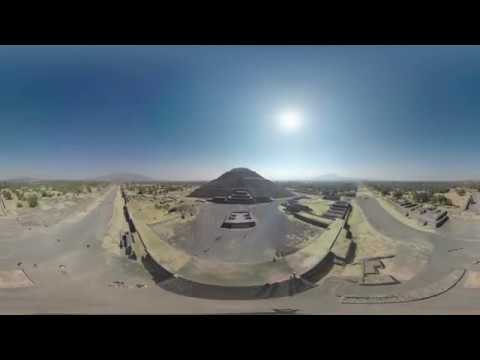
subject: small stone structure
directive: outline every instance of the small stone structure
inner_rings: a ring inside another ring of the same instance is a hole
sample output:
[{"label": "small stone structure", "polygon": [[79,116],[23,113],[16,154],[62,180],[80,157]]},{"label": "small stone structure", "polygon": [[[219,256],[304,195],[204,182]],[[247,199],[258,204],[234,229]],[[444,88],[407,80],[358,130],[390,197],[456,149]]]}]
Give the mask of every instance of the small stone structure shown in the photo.
[{"label": "small stone structure", "polygon": [[253,217],[249,211],[233,211],[224,221],[221,227],[226,228],[250,228],[256,226],[256,221]]},{"label": "small stone structure", "polygon": [[289,199],[281,204],[285,209],[288,212],[293,214],[299,212],[303,211],[306,212],[312,212],[311,208],[305,205],[299,204],[299,200],[305,199],[309,199],[309,197],[303,196],[298,196],[291,199]]},{"label": "small stone structure", "polygon": [[375,304],[398,303],[404,303],[424,300],[429,299],[442,294],[451,289],[460,282],[466,273],[466,269],[456,269],[445,277],[438,281],[430,284],[422,288],[409,290],[403,293],[394,293],[396,292],[365,296],[359,295],[341,295],[341,303],[346,304]]},{"label": "small stone structure", "polygon": [[362,281],[358,284],[364,286],[387,285],[392,285],[397,284],[400,282],[392,276],[388,274],[382,274],[381,270],[385,269],[385,266],[383,262],[381,257],[377,257],[373,258],[368,258],[363,260],[362,263],[363,272]]},{"label": "small stone structure", "polygon": [[330,219],[345,219],[351,209],[351,205],[349,202],[345,201],[336,201],[336,202],[332,204],[327,212],[322,215],[324,217]]},{"label": "small stone structure", "polygon": [[227,196],[226,201],[230,203],[245,203],[249,204],[255,202],[255,199],[250,193],[247,189],[240,188],[238,189],[232,189],[232,192]]},{"label": "small stone structure", "polygon": [[422,225],[427,225],[434,228],[440,227],[444,223],[448,220],[448,215],[447,217],[448,212],[445,210],[442,210],[438,209],[434,211],[430,210],[421,210],[417,217],[419,221]]},{"label": "small stone structure", "polygon": [[419,224],[423,226],[427,226],[431,228],[437,228],[441,226],[449,219],[448,215],[448,211],[436,208],[435,206],[425,207],[419,204],[410,202],[410,201],[403,199],[398,200],[393,200],[393,204],[406,216],[417,220]]}]

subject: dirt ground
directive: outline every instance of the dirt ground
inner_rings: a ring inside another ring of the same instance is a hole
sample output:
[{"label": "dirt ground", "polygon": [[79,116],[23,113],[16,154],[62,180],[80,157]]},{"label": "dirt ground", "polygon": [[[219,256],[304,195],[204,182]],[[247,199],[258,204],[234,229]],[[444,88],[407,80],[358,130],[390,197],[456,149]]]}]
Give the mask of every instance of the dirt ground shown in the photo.
[{"label": "dirt ground", "polygon": [[103,240],[102,245],[108,252],[113,254],[117,256],[122,256],[122,251],[119,246],[119,242],[121,233],[128,231],[128,226],[125,220],[124,214],[123,210],[124,202],[121,195],[120,188],[116,192],[115,198],[113,206],[113,211],[111,219],[109,223],[107,232]]},{"label": "dirt ground", "polygon": [[355,255],[351,263],[344,266],[335,265],[329,276],[352,277],[357,277],[362,275],[362,268],[359,262],[362,259],[373,257],[394,256],[393,258],[388,258],[382,260],[385,265],[385,269],[381,272],[394,276],[397,280],[402,281],[410,280],[427,264],[428,258],[428,254],[434,249],[427,244],[421,246],[414,243],[406,243],[392,239],[376,231],[366,220],[362,211],[358,206],[354,204],[348,223],[350,227],[356,247]]},{"label": "dirt ground", "polygon": [[348,221],[353,238],[356,245],[355,255],[350,264],[343,266],[335,265],[329,276],[352,277],[358,277],[362,276],[362,267],[358,262],[359,260],[370,257],[395,255],[399,244],[395,241],[384,236],[371,227],[371,226],[365,219],[361,211],[357,206],[354,205]]},{"label": "dirt ground", "polygon": [[252,205],[249,209],[258,220],[258,224],[252,229],[243,231],[222,229],[220,225],[229,211],[236,210],[238,206],[221,205],[209,203],[202,199],[188,197],[194,187],[188,186],[175,186],[175,190],[167,190],[160,185],[147,186],[142,189],[138,186],[129,188],[127,194],[129,198],[129,207],[138,219],[149,226],[159,238],[170,245],[195,256],[219,259],[225,261],[260,261],[271,260],[277,256],[277,251],[281,251],[283,256],[294,252],[307,245],[309,241],[324,230],[302,222],[292,217],[287,217],[277,209],[277,203],[271,204],[272,208],[267,204]]},{"label": "dirt ground", "polygon": [[450,189],[448,193],[443,194],[445,197],[451,200],[453,205],[457,207],[462,208],[464,207],[466,202],[471,195],[471,193],[467,191],[464,196],[460,196],[455,189]]},{"label": "dirt ground", "polygon": [[354,260],[368,257],[383,256],[395,254],[398,245],[397,242],[381,234],[373,228],[365,219],[360,208],[354,205],[348,221],[354,240],[357,246]]},{"label": "dirt ground", "polygon": [[319,196],[313,196],[311,194],[309,199],[303,199],[299,200],[299,204],[304,205],[310,207],[313,211],[314,214],[319,216],[323,214],[328,211],[329,205],[333,202],[331,201],[325,200],[323,199]]},{"label": "dirt ground", "polygon": [[424,226],[420,225],[416,219],[407,217],[398,210],[390,201],[385,199],[381,197],[377,197],[377,199],[384,209],[397,220],[400,222],[417,230],[427,232],[433,233],[436,231],[433,229],[431,229]]},{"label": "dirt ground", "polygon": [[175,221],[179,218],[187,221],[198,213],[198,206],[206,201],[188,197],[188,195],[196,188],[189,186],[176,186],[177,190],[167,190],[168,186],[156,185],[154,189],[153,193],[146,193],[138,194],[142,187],[138,186],[128,189],[126,192],[129,199],[129,206],[142,214],[142,219],[148,224],[168,222]]},{"label": "dirt ground", "polygon": [[[156,224],[152,227],[161,238],[166,240],[172,245],[202,257],[214,252],[223,259],[233,261],[237,256],[245,262],[249,259],[270,260],[279,255],[275,251],[281,251],[282,256],[293,253],[306,246],[324,230],[295,219],[286,218],[284,222],[274,218],[274,215],[284,217],[283,213],[272,214],[276,209],[275,205],[270,208],[254,207],[250,209],[258,219],[257,226],[249,230],[236,230],[222,229],[218,226],[227,211],[223,209],[220,213],[216,210],[201,208],[200,211],[205,211],[209,214],[202,214],[202,219],[189,218],[185,221]],[[209,231],[203,228],[209,226]],[[202,252],[202,243],[205,248]],[[209,220],[213,218],[219,221]],[[210,238],[214,240],[212,244]]]},{"label": "dirt ground", "polygon": [[[106,193],[107,187],[90,187],[91,192],[72,193],[70,192],[63,193],[55,190],[49,185],[38,187],[23,186],[19,192],[24,196],[20,200],[16,192],[6,189],[0,189],[0,194],[6,190],[10,192],[12,199],[7,199],[2,195],[3,201],[7,211],[6,218],[15,218],[20,225],[28,227],[40,226],[47,227],[51,226],[79,213],[85,213],[91,204],[99,199]],[[34,207],[29,206],[28,197],[36,196],[38,200],[38,205]]]},{"label": "dirt ground", "polygon": [[12,270],[8,271],[0,271],[0,289],[7,288],[21,288],[30,287],[34,285],[33,283],[27,276],[23,270]]},{"label": "dirt ground", "polygon": [[141,220],[146,224],[150,225],[160,230],[159,234],[162,238],[167,240],[173,237],[177,228],[182,226],[187,226],[193,222],[199,212],[199,209],[203,201],[186,197],[191,190],[184,190],[163,195],[151,196],[144,196],[134,195],[129,198],[129,206],[137,216],[141,216]]},{"label": "dirt ground", "polygon": [[468,273],[467,271],[465,282],[464,280],[463,286],[466,288],[480,288],[480,272],[476,271],[469,271]]},{"label": "dirt ground", "polygon": [[[102,240],[106,229],[120,229],[116,224],[121,213],[118,199],[112,191],[104,202],[77,223],[56,226],[29,234],[27,238],[10,240],[10,236],[5,236],[4,226],[0,234],[0,264],[3,271],[9,271],[0,275],[5,287],[26,286],[20,289],[2,289],[1,313],[91,313],[194,314],[270,312],[274,309],[293,308],[304,314],[383,313],[478,313],[478,294],[475,290],[480,284],[478,272],[467,272],[463,286],[458,286],[449,293],[431,300],[405,304],[371,305],[356,305],[341,304],[331,287],[320,285],[308,291],[283,298],[248,301],[240,300],[210,300],[178,295],[157,286],[143,268],[140,262],[132,262],[124,258],[111,256],[103,248]],[[353,213],[351,224],[354,240],[359,242],[359,254],[366,253],[372,241],[380,242],[374,246],[378,254],[389,253],[389,239],[375,239],[375,231],[367,226],[359,227],[364,221],[361,212]],[[407,279],[418,273],[407,266],[408,262],[397,262],[398,257],[415,258],[417,250],[408,245],[393,241],[397,251],[394,260],[384,260],[386,267],[381,273],[390,273],[400,280]],[[342,268],[335,266],[334,271],[338,271],[343,276],[356,276],[361,273],[361,265],[350,265]],[[25,268],[27,276],[33,282],[34,287],[17,271]],[[362,229],[371,239],[359,236]],[[8,223],[16,219],[3,219]],[[104,257],[112,260],[105,262]],[[384,245],[379,241],[388,241]],[[17,265],[21,260],[21,268]]]}]

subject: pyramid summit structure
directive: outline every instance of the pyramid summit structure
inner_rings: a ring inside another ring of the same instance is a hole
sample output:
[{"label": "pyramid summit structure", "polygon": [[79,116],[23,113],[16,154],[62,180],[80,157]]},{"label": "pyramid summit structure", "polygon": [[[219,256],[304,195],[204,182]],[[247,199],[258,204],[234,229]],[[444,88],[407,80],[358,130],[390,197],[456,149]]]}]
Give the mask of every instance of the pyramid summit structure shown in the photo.
[{"label": "pyramid summit structure", "polygon": [[255,199],[278,198],[293,196],[291,192],[274,183],[271,181],[264,178],[257,173],[247,168],[234,168],[216,179],[197,189],[190,194],[190,196],[204,198],[227,197],[246,191]]}]

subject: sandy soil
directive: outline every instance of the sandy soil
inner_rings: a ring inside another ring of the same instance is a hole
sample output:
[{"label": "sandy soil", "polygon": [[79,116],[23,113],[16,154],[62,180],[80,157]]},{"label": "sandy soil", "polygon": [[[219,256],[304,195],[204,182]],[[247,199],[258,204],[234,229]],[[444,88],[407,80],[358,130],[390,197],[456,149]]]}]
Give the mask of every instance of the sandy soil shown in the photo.
[{"label": "sandy soil", "polygon": [[[34,208],[30,208],[26,200],[19,200],[15,192],[11,192],[12,196],[11,200],[3,199],[7,210],[7,217],[12,218],[16,218],[19,224],[28,227],[41,226],[46,227],[51,226],[79,213],[86,212],[91,205],[105,195],[107,188],[93,188],[91,193],[86,193],[76,194],[70,193],[62,194],[57,191],[49,190],[48,185],[35,192],[26,186],[23,190],[24,199],[26,199],[30,196],[35,195],[38,199],[38,206]],[[46,191],[53,196],[50,197],[42,197],[42,191]],[[21,207],[17,206],[21,203]]]},{"label": "sandy soil", "polygon": [[428,261],[428,259],[424,258],[419,258],[413,253],[411,257],[407,256],[403,256],[404,261],[399,261],[395,259],[386,259],[382,260],[385,265],[384,273],[389,274],[393,276],[398,280],[402,282],[412,279],[419,272],[424,268]]},{"label": "sandy soil", "polygon": [[314,214],[317,215],[321,216],[323,214],[328,211],[329,205],[333,202],[331,201],[325,200],[320,197],[315,197],[310,195],[310,199],[302,199],[298,202],[301,204],[309,207],[312,209]]},{"label": "sandy soil", "polygon": [[398,246],[398,242],[383,235],[374,229],[366,220],[361,210],[358,206],[354,205],[348,221],[354,240],[357,246],[354,260],[370,257],[391,255],[395,254]]},{"label": "sandy soil", "polygon": [[123,209],[124,202],[121,195],[120,188],[118,188],[116,192],[113,208],[112,217],[109,223],[107,232],[103,240],[102,245],[108,252],[121,257],[123,253],[119,246],[119,242],[121,233],[128,231],[128,226],[125,220]]},{"label": "sandy soil", "polygon": [[455,189],[450,189],[448,193],[443,194],[445,197],[451,200],[453,205],[462,208],[465,206],[466,202],[471,195],[471,193],[470,192],[466,192],[464,196],[460,196],[456,191]]},{"label": "sandy soil", "polygon": [[[200,199],[187,197],[194,188],[190,186],[180,186],[178,190],[163,192],[161,184],[152,191],[150,187],[145,189],[144,194],[139,194],[140,186],[131,187],[127,193],[129,197],[129,207],[135,215],[140,220],[146,224],[163,240],[175,247],[200,256],[214,256],[217,250],[213,249],[209,244],[205,244],[205,249],[199,249],[198,243],[204,243],[204,236],[200,234],[205,232],[198,229],[197,219],[204,206],[212,205]],[[285,254],[293,252],[303,247],[322,230],[289,217],[285,241],[282,240],[282,250]],[[216,248],[221,245],[232,246],[231,253],[240,242],[233,241],[230,237],[222,236],[222,243],[215,242]],[[257,255],[270,259],[275,258],[275,249]],[[203,216],[204,220],[212,221],[220,215],[211,213],[211,216]],[[212,233],[213,239],[221,235]],[[222,220],[225,215],[223,209],[221,214]],[[210,252],[204,254],[203,250]],[[217,256],[223,256],[219,252]]]},{"label": "sandy soil", "polygon": [[[173,195],[167,197],[163,197],[158,201],[152,199],[135,197],[129,201],[129,207],[136,215],[141,217],[141,220],[146,224],[153,226],[161,238],[168,241],[173,238],[177,229],[182,226],[187,226],[192,224],[198,214],[201,204],[191,199]],[[159,204],[168,205],[168,208],[159,208]],[[177,210],[170,212],[168,211],[173,209]]]},{"label": "sandy soil", "polygon": [[276,208],[281,212],[287,217],[291,225],[292,229],[298,228],[300,230],[291,232],[286,236],[291,239],[289,243],[293,250],[297,250],[302,248],[306,246],[312,242],[324,229],[317,226],[312,225],[301,220],[289,213],[285,212],[285,208],[281,205]]},{"label": "sandy soil", "polygon": [[29,279],[23,270],[13,270],[9,271],[0,271],[0,288],[4,289],[5,288],[22,288],[34,286],[33,282]]},{"label": "sandy soil", "polygon": [[463,286],[466,288],[480,288],[480,272],[476,271],[468,271],[466,275],[466,277],[463,283]]},{"label": "sandy soil", "polygon": [[[431,300],[405,304],[371,305],[352,305],[340,304],[329,286],[319,286],[293,297],[250,301],[238,300],[209,300],[177,295],[154,285],[149,276],[138,263],[133,263],[123,258],[112,257],[111,263],[107,263],[103,260],[105,252],[102,248],[103,235],[112,216],[114,196],[109,196],[105,203],[77,224],[48,228],[48,233],[39,237],[36,232],[22,242],[0,242],[0,264],[2,268],[11,270],[17,268],[17,261],[22,261],[35,286],[21,289],[4,289],[1,294],[2,302],[0,309],[1,313],[101,313],[105,314],[132,313],[152,314],[156,313],[169,314],[194,314],[270,312],[274,309],[289,308],[299,309],[300,313],[330,314],[357,313],[478,313],[479,293],[474,290],[474,286],[479,286],[478,275],[471,274],[473,284],[466,281],[467,286],[472,286],[472,290],[455,288],[452,292]],[[341,269],[345,276],[353,276],[361,269],[357,264]],[[4,250],[12,249],[12,256],[6,257]],[[88,243],[93,245],[88,249],[84,246]],[[60,267],[65,264],[64,275]],[[57,242],[57,236],[63,241]],[[1,238],[4,234],[2,226]],[[39,264],[34,269],[33,264]]]},{"label": "sandy soil", "polygon": [[190,220],[198,214],[198,207],[205,202],[194,198],[189,198],[188,196],[194,188],[189,186],[180,186],[179,190],[170,191],[166,192],[161,185],[157,185],[157,192],[163,191],[162,193],[150,194],[138,194],[138,190],[142,188],[138,186],[126,191],[130,200],[129,206],[137,212],[141,212],[143,220],[148,224],[175,222],[178,220]]},{"label": "sandy soil", "polygon": [[362,269],[358,262],[362,259],[372,257],[380,257],[393,255],[395,257],[381,260],[385,263],[385,268],[382,273],[391,275],[400,281],[404,281],[412,279],[418,272],[422,270],[427,263],[428,259],[428,254],[434,249],[428,244],[406,243],[392,239],[380,233],[372,227],[366,219],[361,209],[354,203],[353,209],[348,222],[353,236],[353,240],[356,244],[356,249],[355,256],[351,264],[342,267],[336,265],[328,276],[353,277],[357,277],[362,275]]},{"label": "sandy soil", "polygon": [[[387,212],[397,220],[400,222],[417,230],[425,232],[434,233],[436,230],[423,226],[421,226],[416,219],[407,217],[398,210],[390,201],[385,199],[382,197],[377,197],[378,201]],[[407,211],[409,210],[405,210],[405,212]]]},{"label": "sandy soil", "polygon": [[190,253],[201,257],[212,258],[218,257],[223,260],[234,261],[248,261],[254,257],[257,261],[271,259],[277,256],[276,250],[281,251],[284,256],[304,247],[324,230],[294,219],[285,218],[285,222],[275,216],[286,216],[282,213],[277,215],[270,212],[278,209],[273,209],[263,206],[258,207],[254,206],[249,209],[259,221],[256,227],[249,230],[237,230],[221,229],[219,226],[228,212],[233,209],[227,206],[216,206],[209,203],[208,209],[202,206],[198,206],[198,214],[189,215],[182,219],[178,216],[154,223],[150,226],[161,239],[178,248]]}]

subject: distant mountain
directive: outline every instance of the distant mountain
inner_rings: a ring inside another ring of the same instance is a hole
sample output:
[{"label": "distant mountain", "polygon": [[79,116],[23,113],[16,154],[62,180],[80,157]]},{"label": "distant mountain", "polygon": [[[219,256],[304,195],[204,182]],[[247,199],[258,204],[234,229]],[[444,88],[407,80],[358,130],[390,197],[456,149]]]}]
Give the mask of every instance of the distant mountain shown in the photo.
[{"label": "distant mountain", "polygon": [[144,182],[155,181],[155,180],[149,177],[140,174],[132,173],[113,173],[103,176],[97,177],[92,180],[97,181],[103,181],[120,183],[131,182]]},{"label": "distant mountain", "polygon": [[311,180],[316,181],[330,181],[334,182],[339,181],[339,182],[344,181],[359,181],[360,179],[351,178],[339,176],[335,174],[326,174],[324,175],[318,176],[311,179]]},{"label": "distant mountain", "polygon": [[41,181],[41,179],[29,177],[19,177],[15,178],[12,178],[4,180],[5,182],[14,183],[21,183],[23,184],[28,183],[32,183]]},{"label": "distant mountain", "polygon": [[218,196],[226,196],[230,194],[234,188],[246,188],[253,197],[263,197],[280,198],[294,195],[292,193],[280,186],[264,178],[257,173],[247,168],[234,168],[216,179],[197,189],[190,194],[190,196],[195,197],[208,198]]}]

